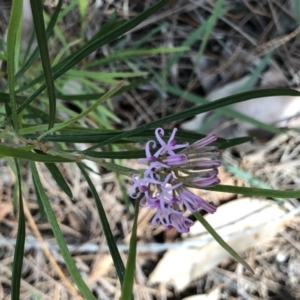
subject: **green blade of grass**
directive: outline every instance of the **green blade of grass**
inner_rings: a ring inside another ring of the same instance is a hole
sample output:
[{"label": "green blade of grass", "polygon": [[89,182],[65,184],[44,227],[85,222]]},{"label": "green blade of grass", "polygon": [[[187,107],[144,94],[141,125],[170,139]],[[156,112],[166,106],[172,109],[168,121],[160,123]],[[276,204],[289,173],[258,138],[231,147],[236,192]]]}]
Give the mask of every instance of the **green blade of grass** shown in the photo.
[{"label": "green blade of grass", "polygon": [[61,173],[57,166],[53,163],[45,163],[45,165],[58,185],[65,193],[68,197],[72,199],[73,197],[72,191],[64,178]]},{"label": "green blade of grass", "polygon": [[[208,21],[204,21],[203,23],[190,34],[189,34],[187,38],[182,44],[183,47],[187,47],[190,48],[199,38],[205,30],[205,28],[207,25]],[[183,53],[177,53],[173,55],[168,59],[166,66],[163,71],[162,78],[166,78],[168,72],[169,72],[173,65],[177,63],[180,58],[182,54]]]},{"label": "green blade of grass", "polygon": [[[106,130],[94,130],[94,134],[92,129],[80,128],[81,127],[73,128],[68,127],[63,130],[67,134],[48,135],[41,140],[46,141],[61,142],[84,143],[92,143],[105,141],[111,138],[118,136],[123,133],[125,133],[128,131]],[[129,139],[119,140],[118,142],[126,143],[131,142],[146,142],[150,139],[155,139],[154,130],[144,130],[143,133],[132,134]],[[176,135],[176,139],[180,142],[187,142],[192,143],[206,136],[205,135],[193,132],[179,130]],[[230,142],[235,141],[235,139],[231,140],[226,140],[222,138],[217,138],[219,139],[212,144],[220,147],[224,142],[224,147]],[[171,136],[172,130],[166,129],[165,132],[166,138]],[[27,135],[26,138],[31,139],[37,139],[38,135],[35,134],[31,135]],[[252,139],[247,137],[244,139]],[[25,132],[26,128],[25,130],[21,132]],[[91,150],[92,148],[87,149]]]},{"label": "green blade of grass", "polygon": [[[27,61],[26,61],[15,75],[15,80],[16,80],[23,76],[25,72],[29,69],[38,58],[39,56],[39,49],[37,46],[34,51],[32,53]],[[48,40],[52,33],[55,25],[58,19],[59,13],[60,13],[63,2],[63,0],[59,0],[54,12],[54,13],[49,23],[46,31],[47,39]],[[1,90],[2,91],[6,90],[7,88],[6,84]]]},{"label": "green blade of grass", "polygon": [[267,97],[279,95],[294,96],[300,96],[300,92],[291,89],[283,88],[276,88],[272,89],[263,89],[255,91],[251,91],[238,94],[226,97],[215,101],[210,103],[205,104],[170,115],[141,126],[137,128],[120,134],[98,144],[97,147],[103,146],[108,144],[113,143],[121,139],[129,137],[133,135],[144,131],[148,129],[153,128],[176,121],[187,118],[192,117],[198,114],[216,109],[233,104],[257,98]]},{"label": "green blade of grass", "polygon": [[132,50],[140,48],[143,44],[148,43],[155,34],[160,32],[165,26],[166,28],[166,23],[160,23],[162,24],[158,24],[158,26],[152,29],[145,31],[143,35],[139,37],[139,39],[132,44],[132,41],[130,41],[130,45],[127,46]]},{"label": "green blade of grass", "polygon": [[17,107],[17,103],[15,89],[15,66],[16,68],[15,59],[17,55],[18,57],[19,48],[16,46],[20,44],[17,41],[18,36],[20,39],[19,31],[21,30],[21,26],[23,1],[21,0],[14,0],[12,3],[9,22],[8,28],[7,39],[7,63],[8,83],[10,99],[10,104],[12,112],[13,125],[16,132],[18,132],[19,128],[18,116]]},{"label": "green blade of grass", "polygon": [[[223,107],[222,109],[216,110],[217,113],[224,114],[230,117],[235,118],[254,125],[254,126],[276,134],[279,134],[283,131],[279,129],[274,126],[267,124],[266,124],[255,119],[244,114],[227,107]],[[172,86],[165,86],[166,90],[174,95],[178,96],[192,102],[197,104],[202,103],[210,103],[210,101],[191,93]]]},{"label": "green blade of grass", "polygon": [[22,159],[26,159],[39,162],[50,163],[67,162],[71,162],[71,160],[66,158],[55,156],[48,155],[44,154],[35,153],[28,150],[29,149],[25,150],[21,148],[17,148],[5,146],[0,144],[0,153],[4,158],[5,156]]},{"label": "green blade of grass", "polygon": [[135,202],[135,208],[134,221],[131,235],[129,247],[128,256],[124,278],[124,283],[123,281],[122,289],[121,300],[125,300],[132,299],[133,293],[134,277],[136,260],[137,250],[136,251],[137,243],[137,226],[139,207],[139,202],[137,199]]},{"label": "green blade of grass", "polygon": [[204,189],[218,192],[222,192],[238,194],[253,196],[269,197],[276,198],[300,198],[300,190],[281,190],[265,189],[245,187],[241,187],[225,185],[216,185],[218,186],[207,188],[202,188]]},{"label": "green blade of grass", "polygon": [[33,181],[34,188],[36,195],[38,205],[39,209],[40,217],[42,222],[46,223],[47,222],[47,218],[43,205],[40,195],[38,192],[36,183],[37,182]]},{"label": "green blade of grass", "polygon": [[[94,94],[68,95],[58,94],[58,98],[63,100],[72,101],[81,101],[96,100],[103,96],[105,94],[103,93],[96,93],[98,94]],[[141,78],[135,80],[132,83],[125,85],[118,90],[115,94],[115,95],[119,95],[129,91],[141,85],[142,84],[148,83],[151,79],[149,78]],[[0,96],[0,103],[1,101],[1,94]]]},{"label": "green blade of grass", "polygon": [[21,179],[19,163],[16,159],[15,161],[17,182],[18,186],[18,203],[19,207],[18,212],[19,216],[18,223],[18,229],[15,248],[13,264],[12,272],[11,293],[11,300],[20,300],[20,290],[22,274],[22,268],[24,253],[25,238],[26,236],[25,227],[26,229],[25,223],[25,219],[23,207],[22,190],[21,183]]},{"label": "green blade of grass", "polygon": [[[168,3],[168,0],[161,0],[151,7],[125,23],[117,28],[110,31],[96,39],[92,39],[84,46],[70,56],[66,58],[55,66],[53,68],[53,75],[55,79],[59,77],[65,73],[78,63],[83,59],[99,48],[108,43],[116,39],[138,25],[166,4]],[[44,77],[40,76],[27,85],[23,88],[18,91],[19,92],[23,91],[29,88],[42,81]]]},{"label": "green blade of grass", "polygon": [[294,9],[295,18],[297,22],[298,26],[300,26],[300,4],[299,0],[294,0],[294,5],[295,11]]},{"label": "green blade of grass", "polygon": [[87,22],[86,24],[87,18],[87,11],[88,5],[89,3],[85,0],[79,0],[78,6],[79,6],[80,17],[81,29],[81,37],[82,41],[84,41],[86,28]]},{"label": "green blade of grass", "polygon": [[253,138],[251,137],[238,137],[240,138],[235,138],[228,140],[225,142],[221,142],[218,146],[219,149],[225,149],[242,144],[244,143],[253,141]]},{"label": "green blade of grass", "polygon": [[[240,179],[241,179],[250,184],[251,187],[256,187],[264,189],[271,189],[273,188],[269,185],[263,182],[259,179],[254,177],[251,173],[248,172],[243,170],[239,167],[226,162],[227,161],[222,160],[222,166],[230,173],[236,176]],[[274,198],[274,200],[281,204],[283,204],[284,200],[280,198]]]},{"label": "green blade of grass", "polygon": [[113,72],[115,73],[109,72],[100,72],[77,70],[70,70],[63,76],[65,77],[69,77],[70,79],[83,78],[87,78],[106,83],[112,84],[116,84],[119,80],[123,79],[124,80],[128,78],[132,78],[146,76],[149,74],[146,72]]},{"label": "green blade of grass", "polygon": [[105,102],[107,100],[113,95],[122,87],[123,83],[123,82],[118,83],[116,86],[106,93],[99,99],[93,104],[84,111],[76,116],[71,118],[70,119],[66,121],[61,123],[45,132],[37,138],[39,140],[53,132],[58,131],[70,125],[84,117],[88,114],[98,106]]},{"label": "green blade of grass", "polygon": [[104,35],[108,32],[110,32],[118,21],[117,20],[117,14],[116,9],[111,15],[104,25],[103,24],[102,28],[91,38],[95,40],[98,38],[102,35]]},{"label": "green blade of grass", "polygon": [[44,188],[41,183],[35,164],[35,163],[30,161],[30,166],[33,178],[36,183],[37,189],[43,204],[44,209],[56,240],[61,253],[64,259],[67,268],[73,280],[77,286],[83,296],[87,299],[96,300],[96,299],[83,280],[73,260],[63,236],[57,221],[50,204],[45,192]]},{"label": "green blade of grass", "polygon": [[250,272],[254,274],[254,272],[247,262],[244,261],[239,255],[239,254],[232,249],[218,234],[205,219],[199,212],[197,212],[193,214],[197,219],[203,226],[212,236],[222,247],[240,263]]},{"label": "green blade of grass", "polygon": [[117,272],[120,283],[123,284],[125,269],[124,265],[117,247],[116,244],[114,237],[110,228],[109,222],[108,222],[106,214],[94,185],[91,180],[87,173],[83,164],[79,163],[77,164],[86,180],[91,191],[96,204],[99,216],[102,226],[112,258]]},{"label": "green blade of grass", "polygon": [[[69,70],[79,62],[87,56],[102,46],[116,39],[144,21],[148,17],[155,13],[158,10],[168,3],[168,0],[161,0],[156,4],[151,7],[134,18],[128,21],[121,27],[113,30],[95,40],[91,39],[90,42],[70,56],[68,57],[57,65],[53,67],[52,72],[53,78],[55,79],[59,77]],[[17,111],[19,113],[24,109],[45,89],[46,85],[42,84],[28,99],[21,104]],[[33,86],[44,79],[41,76],[36,79],[22,88],[18,90],[18,94],[19,92],[24,91]],[[9,116],[4,123],[3,126],[10,124],[13,116]]]},{"label": "green blade of grass", "polygon": [[48,93],[49,103],[49,129],[53,128],[55,119],[56,109],[56,102],[54,82],[52,75],[52,73],[47,42],[47,37],[45,29],[43,13],[43,8],[41,0],[30,0],[34,26],[36,34],[38,45],[42,63],[43,71]]},{"label": "green blade of grass", "polygon": [[[9,103],[10,101],[10,95],[6,93],[0,93],[0,103]],[[16,96],[16,98],[15,98],[17,103],[21,103],[27,98],[20,96]]]},{"label": "green blade of grass", "polygon": [[169,48],[164,47],[152,49],[138,49],[128,50],[111,54],[110,56],[94,61],[93,62],[86,65],[86,67],[90,67],[94,66],[101,65],[112,62],[119,59],[131,58],[131,57],[148,55],[161,54],[174,53],[179,52],[183,52],[189,50],[189,47],[183,46],[179,47]]},{"label": "green blade of grass", "polygon": [[215,4],[214,3],[214,8],[210,17],[209,18],[205,27],[204,35],[196,58],[196,65],[198,65],[203,54],[208,41],[211,36],[212,31],[217,21],[220,17],[226,13],[226,9],[225,11],[222,7],[224,0],[217,0]]},{"label": "green blade of grass", "polygon": [[[197,58],[196,66],[198,62],[203,54],[205,48],[209,38],[211,36],[211,32],[214,26],[217,19],[226,12],[221,6],[224,0],[218,0],[215,5],[212,13],[208,20],[206,20],[195,30],[190,34],[182,44],[182,46],[186,46],[190,47],[202,36],[202,42],[201,42],[199,50],[197,54]],[[162,78],[166,79],[167,72],[169,72],[173,65],[177,63],[181,56],[181,54],[179,53],[172,56],[168,61],[166,67],[163,71]],[[162,81],[165,82],[165,80]]]}]

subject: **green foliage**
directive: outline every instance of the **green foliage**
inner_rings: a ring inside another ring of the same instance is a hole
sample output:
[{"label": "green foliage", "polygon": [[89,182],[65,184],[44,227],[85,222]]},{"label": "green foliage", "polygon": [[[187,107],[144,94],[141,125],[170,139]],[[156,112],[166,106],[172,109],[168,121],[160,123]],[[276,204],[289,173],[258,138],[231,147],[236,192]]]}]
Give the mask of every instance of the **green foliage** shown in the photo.
[{"label": "green foliage", "polygon": [[16,175],[18,187],[18,211],[19,215],[18,226],[17,240],[15,248],[14,259],[13,269],[12,274],[12,288],[11,299],[15,300],[19,299],[21,279],[22,273],[22,267],[24,251],[24,247],[26,235],[25,219],[23,207],[22,189],[21,184],[21,180],[20,169],[18,160],[15,160],[16,170]]}]

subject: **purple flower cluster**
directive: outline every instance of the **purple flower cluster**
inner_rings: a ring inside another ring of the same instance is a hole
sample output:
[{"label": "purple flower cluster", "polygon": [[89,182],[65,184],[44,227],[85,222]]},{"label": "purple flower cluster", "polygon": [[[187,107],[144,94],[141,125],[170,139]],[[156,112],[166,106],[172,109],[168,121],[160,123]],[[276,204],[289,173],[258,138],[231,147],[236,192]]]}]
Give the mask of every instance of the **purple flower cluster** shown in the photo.
[{"label": "purple flower cluster", "polygon": [[[175,137],[177,130],[175,127],[167,143],[163,140],[164,132],[163,128],[157,128],[155,131],[157,142],[153,140],[148,141],[145,148],[146,158],[140,159],[138,163],[147,164],[147,167],[143,174],[133,174],[132,178],[134,182],[129,193],[131,197],[135,199],[144,196],[141,202],[141,206],[148,206],[157,210],[152,220],[151,225],[156,226],[162,225],[168,229],[174,228],[179,232],[188,232],[194,222],[184,216],[184,208],[193,213],[199,209],[203,209],[210,213],[214,213],[217,209],[200,197],[194,194],[185,187],[185,185],[191,185],[199,187],[207,187],[215,185],[219,183],[218,174],[219,161],[214,159],[219,153],[217,147],[208,145],[217,139],[217,135],[211,134],[189,146],[189,143],[177,144]],[[151,149],[157,149],[155,153]]]}]

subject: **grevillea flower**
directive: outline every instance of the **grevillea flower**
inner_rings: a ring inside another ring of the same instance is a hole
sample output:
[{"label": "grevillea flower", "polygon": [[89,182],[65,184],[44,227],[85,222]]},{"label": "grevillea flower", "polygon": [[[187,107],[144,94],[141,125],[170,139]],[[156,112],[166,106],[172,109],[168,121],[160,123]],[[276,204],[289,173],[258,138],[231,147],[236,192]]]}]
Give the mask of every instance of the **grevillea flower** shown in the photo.
[{"label": "grevillea flower", "polygon": [[202,208],[209,213],[214,213],[217,209],[200,197],[193,193],[185,187],[189,185],[200,187],[209,187],[219,183],[218,174],[219,161],[214,158],[220,154],[217,147],[209,145],[217,139],[216,135],[212,134],[190,145],[189,143],[177,144],[175,136],[178,129],[174,128],[167,142],[163,139],[164,135],[164,130],[158,127],[155,131],[156,141],[151,140],[146,143],[145,150],[146,157],[139,160],[139,163],[148,165],[142,174],[132,174],[133,184],[129,192],[130,196],[135,199],[143,197],[140,204],[157,210],[151,222],[153,226],[163,225],[166,229],[174,228],[179,232],[188,232],[194,222],[183,215],[186,210],[193,213]]}]

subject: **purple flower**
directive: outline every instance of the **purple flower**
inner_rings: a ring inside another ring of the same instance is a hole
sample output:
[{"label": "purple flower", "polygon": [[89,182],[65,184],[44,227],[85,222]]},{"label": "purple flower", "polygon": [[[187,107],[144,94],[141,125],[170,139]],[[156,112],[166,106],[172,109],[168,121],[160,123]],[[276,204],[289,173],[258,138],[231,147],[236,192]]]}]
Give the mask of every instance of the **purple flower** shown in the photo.
[{"label": "purple flower", "polygon": [[193,221],[187,218],[180,212],[176,213],[170,213],[169,218],[169,223],[170,221],[168,228],[169,229],[173,227],[180,233],[185,233],[189,232],[190,228],[194,223]]},{"label": "purple flower", "polygon": [[[185,184],[193,185],[199,187],[207,187],[215,185],[219,183],[217,168],[222,164],[214,158],[220,154],[217,147],[208,145],[218,139],[216,135],[212,134],[190,145],[188,143],[178,144],[174,137],[178,129],[174,128],[168,141],[166,143],[163,138],[165,131],[161,128],[157,128],[154,133],[158,142],[151,140],[146,143],[145,151],[146,157],[139,160],[139,163],[146,164],[147,167],[143,174],[134,174],[132,178],[134,182],[129,192],[130,196],[135,199],[144,196],[140,204],[157,210],[151,222],[153,226],[163,225],[166,229],[175,228],[179,233],[188,232],[194,222],[184,216],[184,209],[193,213],[202,208],[209,213],[214,213],[217,209],[200,197],[194,194],[185,187]],[[160,146],[153,155],[150,149],[155,149],[159,144]]]},{"label": "purple flower", "polygon": [[187,161],[187,156],[184,154],[173,154],[175,155],[171,155],[167,157],[162,160],[163,162],[170,166],[175,165],[180,165]]},{"label": "purple flower", "polygon": [[180,193],[179,194],[179,198],[188,210],[192,212],[196,212],[199,209],[203,209],[209,213],[214,213],[216,210],[216,208],[212,205],[206,202],[205,200],[186,189],[181,189]]},{"label": "purple flower", "polygon": [[158,158],[161,153],[163,149],[161,147],[159,150],[158,149],[154,155],[152,155],[150,149],[152,143],[154,149],[156,146],[156,142],[151,140],[146,143],[145,151],[146,153],[146,158],[140,159],[137,161],[142,164],[146,164],[149,163],[149,164],[144,174],[144,177],[148,177],[149,176],[152,178],[157,178],[154,174],[155,169],[164,168],[169,168],[169,166],[159,161]]},{"label": "purple flower", "polygon": [[211,134],[209,135],[204,138],[200,140],[199,140],[191,145],[191,147],[200,148],[202,148],[213,142],[217,140],[217,135],[213,134]]},{"label": "purple flower", "polygon": [[177,128],[174,128],[168,142],[166,143],[162,138],[164,135],[164,131],[162,128],[158,128],[155,130],[155,134],[157,139],[161,146],[161,155],[167,153],[170,155],[175,155],[174,149],[175,150],[182,148],[186,148],[189,144],[190,143],[180,144],[182,145],[177,145],[177,143],[175,139],[175,135],[177,131]]},{"label": "purple flower", "polygon": [[206,187],[213,186],[217,184],[219,184],[220,181],[218,177],[217,178],[218,172],[218,170],[214,168],[212,170],[203,173],[202,176],[197,177],[192,180],[194,184],[200,187]]}]

